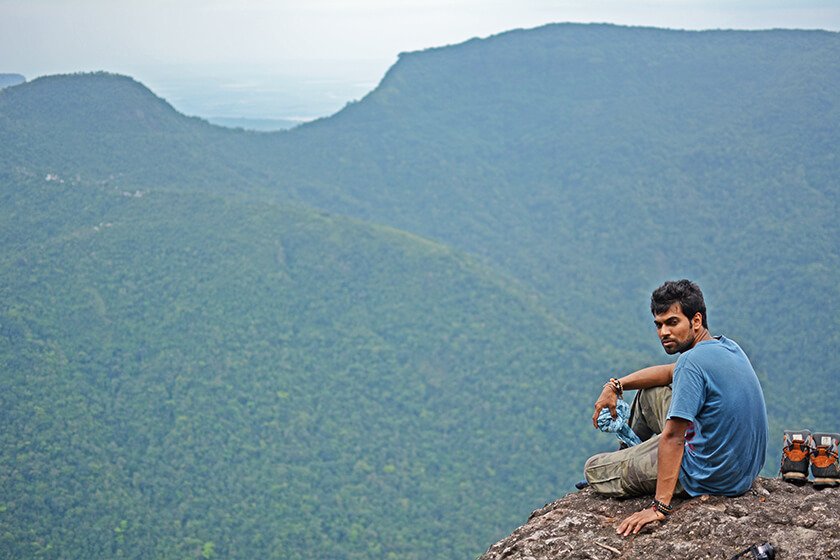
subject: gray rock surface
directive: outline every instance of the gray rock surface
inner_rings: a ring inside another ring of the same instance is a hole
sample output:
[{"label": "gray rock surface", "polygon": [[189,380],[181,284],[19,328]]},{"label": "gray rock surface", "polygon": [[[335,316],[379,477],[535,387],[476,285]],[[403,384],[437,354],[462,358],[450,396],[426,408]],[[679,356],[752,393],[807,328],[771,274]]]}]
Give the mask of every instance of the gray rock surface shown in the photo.
[{"label": "gray rock surface", "polygon": [[568,495],[532,513],[527,523],[506,538],[490,547],[480,560],[617,559],[728,559],[751,545],[770,541],[775,549],[777,559],[826,560],[840,559],[840,487],[816,489],[810,484],[798,487],[777,479],[759,478],[748,493],[736,498],[704,496],[686,500],[674,500],[675,511],[667,522],[647,527],[636,536],[624,538],[616,533],[617,526],[626,517],[651,503],[649,497],[620,500],[601,497],[588,488]]}]

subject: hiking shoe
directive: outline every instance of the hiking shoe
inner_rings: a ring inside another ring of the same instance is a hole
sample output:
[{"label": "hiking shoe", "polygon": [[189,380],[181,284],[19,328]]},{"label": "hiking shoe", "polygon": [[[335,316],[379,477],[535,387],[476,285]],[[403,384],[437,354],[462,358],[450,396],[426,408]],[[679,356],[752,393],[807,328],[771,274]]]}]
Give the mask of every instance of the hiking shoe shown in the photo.
[{"label": "hiking shoe", "polygon": [[838,447],[840,447],[840,434],[834,433],[815,433],[811,435],[809,444],[810,450],[811,473],[813,476],[813,482],[815,486],[835,486],[840,484],[840,462],[838,459]]},{"label": "hiking shoe", "polygon": [[811,435],[809,430],[784,430],[783,451],[780,471],[782,476],[783,480],[795,483],[806,483],[808,476],[810,449],[809,444]]}]

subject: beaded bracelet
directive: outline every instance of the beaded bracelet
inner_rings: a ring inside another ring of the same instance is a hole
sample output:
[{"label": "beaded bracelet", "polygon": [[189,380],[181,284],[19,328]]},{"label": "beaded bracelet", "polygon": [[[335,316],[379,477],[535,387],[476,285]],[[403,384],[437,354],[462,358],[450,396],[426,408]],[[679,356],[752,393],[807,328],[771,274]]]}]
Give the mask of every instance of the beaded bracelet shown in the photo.
[{"label": "beaded bracelet", "polygon": [[658,500],[654,499],[650,504],[650,508],[661,513],[667,517],[672,513],[673,507],[662,502]]},{"label": "beaded bracelet", "polygon": [[616,378],[612,378],[604,385],[606,386],[610,385],[620,399],[623,395],[623,388],[621,382]]}]

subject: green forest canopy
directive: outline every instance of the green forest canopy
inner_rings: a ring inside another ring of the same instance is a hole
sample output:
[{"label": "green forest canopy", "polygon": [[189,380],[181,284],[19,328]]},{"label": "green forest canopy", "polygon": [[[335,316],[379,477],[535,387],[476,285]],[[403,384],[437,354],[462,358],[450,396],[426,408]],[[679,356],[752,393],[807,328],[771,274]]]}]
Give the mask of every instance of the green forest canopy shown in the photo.
[{"label": "green forest canopy", "polygon": [[[131,78],[102,74],[48,77],[0,91],[0,215],[2,468],[0,482],[0,555],[11,557],[453,558],[474,555],[521,522],[530,510],[568,491],[587,455],[612,443],[590,430],[587,419],[595,393],[607,375],[662,360],[645,306],[651,289],[667,278],[690,276],[707,291],[711,328],[742,343],[765,385],[773,433],[790,426],[832,430],[838,313],[838,34],[818,31],[686,32],[609,26],[554,25],[403,55],[373,92],[336,115],[284,133],[230,131],[181,115]],[[767,473],[775,472],[778,446],[768,452]]]}]

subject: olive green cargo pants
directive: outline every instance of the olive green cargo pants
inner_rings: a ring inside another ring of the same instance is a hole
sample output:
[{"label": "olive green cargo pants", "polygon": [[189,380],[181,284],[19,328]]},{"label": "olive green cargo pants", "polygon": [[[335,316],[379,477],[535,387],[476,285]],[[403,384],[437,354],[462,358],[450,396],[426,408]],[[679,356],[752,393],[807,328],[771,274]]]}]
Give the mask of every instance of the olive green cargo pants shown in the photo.
[{"label": "olive green cargo pants", "polygon": [[[671,400],[671,387],[657,387],[638,391],[632,404],[629,422],[631,429],[643,440],[641,444],[616,451],[594,455],[586,462],[584,470],[585,476],[590,485],[597,493],[615,497],[624,497],[654,494],[656,489],[658,448],[659,437],[664,427]],[[675,491],[675,495],[686,495],[678,481]]]}]

